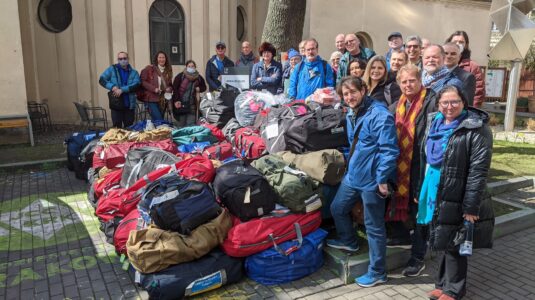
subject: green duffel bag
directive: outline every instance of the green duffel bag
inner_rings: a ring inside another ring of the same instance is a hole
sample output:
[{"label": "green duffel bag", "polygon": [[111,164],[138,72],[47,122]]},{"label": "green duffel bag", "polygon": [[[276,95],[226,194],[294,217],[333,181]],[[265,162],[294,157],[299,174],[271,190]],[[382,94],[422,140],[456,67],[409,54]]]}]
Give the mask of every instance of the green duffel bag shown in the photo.
[{"label": "green duffel bag", "polygon": [[185,127],[178,129],[172,131],[172,136],[173,142],[179,146],[188,144],[196,142],[203,142],[207,141],[213,143],[218,140],[213,136],[211,131],[209,128],[201,126],[188,126],[190,127]]},{"label": "green duffel bag", "polygon": [[287,163],[295,165],[295,167],[304,172],[314,179],[322,183],[330,185],[337,185],[343,178],[345,171],[345,163],[344,156],[340,151],[333,149],[325,149],[327,150],[322,150],[310,152],[303,154],[295,154],[288,151],[284,151],[276,153]]},{"label": "green duffel bag", "polygon": [[297,169],[284,161],[279,157],[275,155],[267,155],[253,161],[251,165],[257,169],[263,174],[279,196],[278,203],[286,207],[291,211],[295,213],[304,213],[316,210],[321,207],[321,200],[318,194],[318,183],[304,172]]}]

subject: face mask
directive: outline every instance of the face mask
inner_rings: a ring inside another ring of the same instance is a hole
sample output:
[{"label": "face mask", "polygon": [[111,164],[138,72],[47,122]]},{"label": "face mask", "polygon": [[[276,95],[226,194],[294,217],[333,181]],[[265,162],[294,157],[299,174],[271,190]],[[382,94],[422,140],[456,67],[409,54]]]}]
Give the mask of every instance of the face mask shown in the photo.
[{"label": "face mask", "polygon": [[460,49],[460,53],[462,53],[464,49],[464,45],[459,43],[460,44],[457,44]]},{"label": "face mask", "polygon": [[194,73],[196,71],[195,68],[189,67],[187,67],[186,70],[188,73]]},{"label": "face mask", "polygon": [[119,60],[119,64],[124,67],[128,65],[128,60]]}]

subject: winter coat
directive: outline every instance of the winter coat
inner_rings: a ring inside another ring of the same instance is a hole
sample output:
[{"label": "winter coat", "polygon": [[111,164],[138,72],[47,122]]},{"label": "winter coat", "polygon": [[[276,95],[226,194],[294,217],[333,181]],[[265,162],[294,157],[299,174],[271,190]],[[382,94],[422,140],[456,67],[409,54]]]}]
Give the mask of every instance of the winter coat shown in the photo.
[{"label": "winter coat", "polygon": [[466,59],[462,59],[459,63],[459,67],[468,72],[472,73],[475,77],[476,84],[475,85],[475,92],[473,106],[478,108],[482,106],[482,105],[485,100],[485,88],[484,75],[481,70],[478,64],[474,61],[468,58]]},{"label": "winter coat", "polygon": [[130,71],[127,83],[128,84],[122,87],[121,80],[118,68],[122,68],[117,64],[109,67],[102,73],[99,79],[99,84],[105,88],[111,91],[115,85],[116,86],[119,87],[123,93],[128,93],[129,99],[129,109],[132,110],[136,108],[136,100],[137,98],[135,93],[141,84],[139,73],[129,64],[127,67]]},{"label": "winter coat", "polygon": [[394,77],[389,74],[387,80],[378,84],[369,95],[371,98],[382,101],[388,106],[397,101],[401,95],[401,90]]},{"label": "winter coat", "polygon": [[[415,133],[413,147],[413,157],[411,162],[410,177],[409,199],[412,201],[412,199],[416,198],[420,188],[419,184],[424,181],[421,172],[422,160],[421,162],[420,149],[425,146],[424,138],[426,131],[426,127],[429,113],[435,112],[437,110],[436,95],[433,90],[427,88],[426,94],[422,108],[420,112],[416,117],[415,122]],[[399,101],[397,101],[390,106],[389,109],[395,116],[397,105]],[[425,160],[423,164],[425,167]]]},{"label": "winter coat", "polygon": [[[279,62],[272,60],[270,66],[265,70],[263,61],[258,62],[253,66],[250,78],[250,85],[251,89],[260,90],[266,89],[268,91],[273,94],[277,94],[282,92],[282,66]],[[261,78],[261,81],[257,81],[257,78]]]},{"label": "winter coat", "polygon": [[[196,106],[195,92],[191,93],[190,99],[183,99],[183,92],[181,92],[181,86],[184,80],[191,81],[186,77],[183,71],[174,78],[172,86],[173,86],[173,99],[172,97],[173,104],[178,101],[180,101],[184,105],[188,103],[190,104],[190,107],[185,107],[182,110],[189,112],[195,110]],[[192,81],[193,83],[193,89],[199,86],[199,93],[205,92],[207,88],[204,78],[200,74],[196,79]]]},{"label": "winter coat", "polygon": [[[491,163],[493,138],[488,122],[488,113],[472,107],[467,108],[468,115],[454,131],[449,139],[442,164],[435,209],[431,226],[431,233],[430,244],[436,250],[451,250],[463,241],[459,231],[463,226],[463,214],[478,215],[479,219],[474,225],[473,248],[491,248],[493,243],[494,214],[490,196],[486,189],[489,168]],[[428,115],[425,141],[431,124],[436,113]],[[425,151],[421,150],[422,161],[425,161]],[[422,175],[425,170],[425,164],[422,164]]]},{"label": "winter coat", "polygon": [[[240,59],[239,59],[235,62],[235,66],[238,67],[251,67],[255,64],[259,62],[259,57],[257,56],[252,55],[252,59],[243,55],[244,54],[240,54]],[[242,62],[245,61],[245,63]]]},{"label": "winter coat", "polygon": [[462,91],[468,102],[470,106],[473,106],[476,87],[476,82],[475,77],[472,73],[468,72],[457,66],[451,70],[451,73],[455,75],[462,83]]},{"label": "winter coat", "polygon": [[376,191],[378,184],[387,183],[388,180],[394,180],[396,176],[397,160],[399,153],[394,117],[383,103],[366,96],[363,100],[362,106],[357,114],[351,109],[346,117],[347,121],[347,127],[348,141],[351,148],[356,133],[359,127],[358,140],[356,144],[352,155],[349,159],[348,168],[343,180],[344,184],[363,191]]},{"label": "winter coat", "polygon": [[[217,55],[213,55],[208,61],[206,65],[206,69],[205,74],[209,89],[210,92],[216,90],[221,86],[221,82],[218,78],[218,76],[222,75],[219,71],[216,60]],[[225,57],[222,62],[223,62],[223,67],[234,67],[234,63],[227,57],[225,55]]]},{"label": "winter coat", "polygon": [[[296,66],[290,76],[290,85],[288,91],[289,98],[294,99],[304,99],[315,92],[316,89],[326,87],[334,87],[334,79],[332,69],[328,63],[319,56],[317,56],[315,61],[311,62],[305,59]],[[311,72],[314,72],[314,76],[310,77]]]},{"label": "winter coat", "polygon": [[[338,74],[336,79],[336,83],[337,83],[344,77],[348,74],[348,71],[349,63],[353,58],[350,54],[349,52],[345,52],[342,56],[340,60],[338,70]],[[361,47],[359,45],[360,51],[360,53],[355,57],[365,61],[369,61],[372,57],[376,55],[376,54],[372,49]]]},{"label": "winter coat", "polygon": [[[153,91],[157,88],[162,88],[159,84],[158,78],[159,76],[157,70],[155,70],[159,67],[152,65],[147,65],[142,71],[140,76],[141,80],[142,88],[144,88],[144,95],[145,99],[139,99],[148,102],[160,102],[160,96],[165,92],[165,88],[158,94]],[[172,74],[164,73],[163,72],[162,81],[166,82],[163,84],[168,88],[172,88]]]}]

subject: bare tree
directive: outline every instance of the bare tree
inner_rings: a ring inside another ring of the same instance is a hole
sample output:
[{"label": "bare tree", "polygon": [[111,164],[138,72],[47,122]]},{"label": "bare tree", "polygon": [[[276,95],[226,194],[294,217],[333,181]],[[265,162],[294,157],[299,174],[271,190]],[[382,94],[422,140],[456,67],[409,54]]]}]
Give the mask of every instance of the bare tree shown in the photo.
[{"label": "bare tree", "polygon": [[298,45],[302,38],[305,14],[306,6],[306,0],[270,0],[266,19],[263,30],[262,41],[266,41],[274,45],[275,48],[282,51],[286,51],[290,48],[294,48],[297,49]]}]

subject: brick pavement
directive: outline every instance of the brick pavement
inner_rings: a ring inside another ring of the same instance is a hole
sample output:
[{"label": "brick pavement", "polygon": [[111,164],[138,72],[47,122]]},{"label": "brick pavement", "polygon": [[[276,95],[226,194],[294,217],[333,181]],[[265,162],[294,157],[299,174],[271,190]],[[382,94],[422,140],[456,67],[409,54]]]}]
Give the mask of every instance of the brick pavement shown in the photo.
[{"label": "brick pavement", "polygon": [[[86,184],[74,178],[73,174],[65,168],[43,172],[38,171],[0,172],[0,299],[147,299],[147,294],[135,287],[127,273],[123,270],[112,245],[106,244],[104,235],[98,230],[98,222],[86,199]],[[197,297],[207,299],[425,299],[425,293],[433,287],[433,275],[437,263],[431,260],[422,276],[415,278],[400,277],[400,270],[389,273],[389,283],[375,287],[364,289],[354,284],[346,285],[327,267],[303,279],[283,285],[267,287],[246,279],[237,284],[225,287]],[[498,239],[493,250],[478,250],[473,258],[469,259],[468,299],[535,299],[535,227]]]}]

